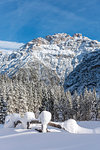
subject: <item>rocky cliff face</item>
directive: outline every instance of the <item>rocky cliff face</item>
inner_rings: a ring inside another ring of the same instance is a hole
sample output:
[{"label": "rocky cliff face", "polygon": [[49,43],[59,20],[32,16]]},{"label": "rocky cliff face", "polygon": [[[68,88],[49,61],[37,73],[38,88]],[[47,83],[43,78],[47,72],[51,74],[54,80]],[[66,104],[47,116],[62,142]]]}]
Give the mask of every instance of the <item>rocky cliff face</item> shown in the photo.
[{"label": "rocky cliff face", "polygon": [[[96,41],[97,40],[92,40],[86,37],[84,37],[80,34],[75,34],[72,36],[69,35],[65,33],[60,33],[62,34],[49,35],[44,38],[40,38],[34,39],[31,41],[27,43],[18,50],[8,55],[2,55],[0,58],[0,71],[3,75],[3,73],[7,73],[9,77],[11,77],[17,72],[18,75],[19,70],[33,67],[33,70],[37,70],[36,71],[38,75],[41,80],[45,80],[48,82],[52,79],[50,78],[54,79],[57,78],[57,82],[59,78],[59,82],[63,84],[65,79],[66,82],[67,77],[81,62],[82,64],[83,59],[86,55],[86,54],[100,50],[100,42]],[[33,64],[40,64],[38,65],[32,65]],[[49,77],[49,81],[47,81],[48,79]],[[49,73],[49,74],[47,73],[48,71]]]},{"label": "rocky cliff face", "polygon": [[69,90],[73,93],[75,90],[79,92],[80,93],[85,90],[84,89],[86,86],[88,89],[92,89],[93,91],[93,88],[96,88],[96,90],[99,94],[100,90],[100,51],[94,51],[96,52],[92,52],[86,55],[81,63],[66,77],[65,80],[64,86],[65,90]]}]

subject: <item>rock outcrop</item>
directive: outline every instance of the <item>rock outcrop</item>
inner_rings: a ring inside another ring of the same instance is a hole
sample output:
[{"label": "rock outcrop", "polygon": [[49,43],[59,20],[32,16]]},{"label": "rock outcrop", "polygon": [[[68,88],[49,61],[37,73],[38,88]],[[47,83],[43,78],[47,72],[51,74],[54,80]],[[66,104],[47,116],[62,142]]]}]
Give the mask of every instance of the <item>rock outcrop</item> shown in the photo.
[{"label": "rock outcrop", "polygon": [[92,89],[93,91],[93,88],[96,88],[96,90],[99,94],[100,90],[100,51],[97,51],[90,53],[86,55],[81,63],[66,77],[65,80],[64,86],[65,90],[70,90],[72,94],[75,90],[78,91],[80,94],[83,90],[84,92],[85,87],[89,88],[87,89]]}]

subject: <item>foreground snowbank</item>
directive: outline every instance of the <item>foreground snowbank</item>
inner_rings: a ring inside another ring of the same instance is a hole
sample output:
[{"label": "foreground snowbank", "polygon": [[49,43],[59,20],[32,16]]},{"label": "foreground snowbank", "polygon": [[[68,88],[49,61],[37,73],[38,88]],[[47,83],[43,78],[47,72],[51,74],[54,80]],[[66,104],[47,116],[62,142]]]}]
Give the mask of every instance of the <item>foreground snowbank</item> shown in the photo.
[{"label": "foreground snowbank", "polygon": [[[16,150],[20,149],[25,150],[62,150],[100,150],[100,134],[71,134],[63,130],[59,129],[57,130],[54,128],[49,127],[50,132],[43,134],[42,132],[41,134],[35,131],[34,128],[30,130],[24,129],[5,128],[1,128],[0,131],[0,149],[3,150]],[[89,121],[91,122],[79,122],[80,125],[85,127],[88,128],[93,127],[91,128],[96,128],[100,126],[100,122],[93,122]]]}]

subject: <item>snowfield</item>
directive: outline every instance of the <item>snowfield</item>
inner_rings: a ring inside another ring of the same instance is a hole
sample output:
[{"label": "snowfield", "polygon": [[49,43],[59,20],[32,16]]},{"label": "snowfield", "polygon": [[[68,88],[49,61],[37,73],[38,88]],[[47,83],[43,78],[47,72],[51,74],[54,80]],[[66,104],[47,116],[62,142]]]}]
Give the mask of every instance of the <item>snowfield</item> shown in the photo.
[{"label": "snowfield", "polygon": [[[15,129],[13,128],[4,128],[1,124],[0,129],[0,150],[100,150],[100,128],[100,121],[86,121],[82,122],[78,122],[78,126],[76,122],[74,122],[74,128],[75,126],[80,127],[81,125],[81,131],[83,131],[82,128],[87,128],[92,130],[93,131],[96,129],[97,132],[87,133],[88,134],[77,133],[73,134],[66,131],[62,129],[52,128],[54,127],[49,127],[49,131],[51,132],[45,133],[37,133],[39,132],[35,131],[35,128],[40,128],[40,125],[33,126],[33,128],[31,124],[32,129],[22,129],[20,125]],[[70,127],[70,123],[73,124],[73,123],[72,119],[71,121],[67,122],[68,127]]]}]

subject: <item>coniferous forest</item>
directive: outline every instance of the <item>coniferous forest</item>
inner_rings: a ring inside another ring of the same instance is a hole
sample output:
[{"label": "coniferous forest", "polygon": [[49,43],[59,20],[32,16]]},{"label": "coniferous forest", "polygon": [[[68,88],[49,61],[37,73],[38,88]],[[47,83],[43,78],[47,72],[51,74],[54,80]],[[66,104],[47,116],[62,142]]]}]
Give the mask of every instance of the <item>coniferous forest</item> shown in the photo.
[{"label": "coniferous forest", "polygon": [[79,95],[76,91],[75,91],[73,95],[71,95],[70,91],[64,92],[63,86],[59,85],[47,85],[43,82],[42,81],[40,82],[31,78],[20,76],[15,76],[11,79],[9,78],[5,75],[1,75],[0,78],[0,123],[4,123],[5,117],[8,114],[14,113],[18,113],[22,115],[23,116],[25,112],[34,112],[37,117],[39,113],[44,110],[50,111],[52,114],[52,120],[55,121],[63,121],[72,118],[76,120],[100,120],[100,96],[96,96],[96,93],[95,88],[93,91],[89,90],[89,92],[86,87],[83,93]]}]

